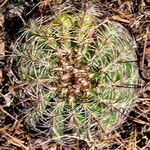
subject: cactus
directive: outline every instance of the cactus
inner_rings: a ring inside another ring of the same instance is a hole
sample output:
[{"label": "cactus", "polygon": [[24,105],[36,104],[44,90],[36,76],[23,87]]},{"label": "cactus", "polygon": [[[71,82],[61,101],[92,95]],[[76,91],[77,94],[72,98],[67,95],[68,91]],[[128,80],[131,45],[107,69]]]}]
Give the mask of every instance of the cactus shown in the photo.
[{"label": "cactus", "polygon": [[69,135],[79,137],[86,139],[90,137],[94,138],[99,134],[103,132],[107,134],[111,132],[114,127],[120,123],[127,112],[132,108],[135,95],[135,91],[132,87],[136,82],[138,76],[135,61],[136,57],[131,36],[125,28],[120,24],[106,19],[104,20],[99,20],[95,11],[89,8],[86,12],[80,11],[72,13],[65,13],[65,12],[56,14],[50,22],[45,24],[31,24],[31,27],[26,29],[19,41],[18,40],[13,59],[17,61],[18,73],[21,80],[26,83],[31,92],[33,97],[38,100],[38,105],[30,112],[25,120],[26,126],[33,128],[37,127],[37,122],[39,122],[39,126],[49,128],[45,133],[51,137],[59,137]]}]

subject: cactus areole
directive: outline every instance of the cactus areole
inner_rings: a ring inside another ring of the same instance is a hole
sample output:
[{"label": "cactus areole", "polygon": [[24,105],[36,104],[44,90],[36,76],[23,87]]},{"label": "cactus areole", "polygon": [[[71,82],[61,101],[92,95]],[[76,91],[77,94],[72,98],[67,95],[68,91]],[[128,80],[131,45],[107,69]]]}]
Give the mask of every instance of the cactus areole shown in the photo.
[{"label": "cactus areole", "polygon": [[[77,12],[72,14],[62,13],[55,15],[53,19],[47,24],[31,24],[31,27],[26,29],[25,30],[17,44],[14,54],[14,58],[18,63],[17,65],[20,78],[27,86],[33,98],[37,100],[38,104],[28,115],[25,121],[26,125],[30,128],[41,129],[41,132],[51,137],[57,137],[69,135],[79,137],[86,139],[90,137],[94,138],[101,133],[110,133],[116,126],[122,122],[125,117],[127,112],[132,108],[135,95],[135,90],[133,86],[136,82],[138,75],[136,65],[134,61],[136,61],[136,57],[133,45],[133,40],[128,32],[121,24],[107,20],[99,20],[94,13],[90,9],[84,12]],[[44,130],[46,128],[49,130]]]}]

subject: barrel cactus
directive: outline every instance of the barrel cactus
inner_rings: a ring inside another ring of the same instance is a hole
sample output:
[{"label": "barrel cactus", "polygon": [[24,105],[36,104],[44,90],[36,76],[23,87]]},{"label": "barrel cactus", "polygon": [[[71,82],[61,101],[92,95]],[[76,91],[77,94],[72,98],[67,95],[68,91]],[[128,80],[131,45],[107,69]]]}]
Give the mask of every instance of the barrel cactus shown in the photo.
[{"label": "barrel cactus", "polygon": [[133,42],[131,37],[127,30],[120,24],[106,19],[102,20],[98,19],[96,12],[89,8],[87,11],[80,11],[72,13],[65,13],[67,12],[58,13],[46,24],[31,23],[30,27],[25,29],[25,31],[18,42],[13,54],[14,58],[17,62],[18,74],[22,82],[25,82],[33,98],[37,100],[38,104],[31,110],[25,120],[25,125],[29,128],[38,128],[38,131],[43,132],[51,138],[66,136],[66,135],[78,137],[86,139],[90,138],[94,138],[101,133],[110,133],[117,125],[121,123],[126,113],[132,108],[135,95],[135,91],[132,87],[136,83],[137,77],[136,58],[135,52],[133,46]]}]

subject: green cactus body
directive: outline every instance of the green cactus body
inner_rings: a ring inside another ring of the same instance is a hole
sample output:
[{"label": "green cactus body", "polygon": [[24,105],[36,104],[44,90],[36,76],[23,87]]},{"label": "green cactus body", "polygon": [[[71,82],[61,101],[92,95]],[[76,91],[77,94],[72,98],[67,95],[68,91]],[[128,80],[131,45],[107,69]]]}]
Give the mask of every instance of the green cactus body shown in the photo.
[{"label": "green cactus body", "polygon": [[[22,81],[28,84],[28,88],[32,89],[33,94],[39,102],[35,109],[31,111],[25,121],[27,126],[31,127],[35,127],[36,122],[43,119],[43,125],[48,126],[50,129],[47,134],[52,137],[62,136],[66,134],[84,138],[94,137],[101,132],[109,133],[112,129],[121,119],[125,112],[132,108],[135,95],[134,88],[128,88],[128,86],[136,83],[137,75],[138,75],[136,65],[131,61],[136,60],[135,52],[132,45],[132,38],[124,27],[118,23],[107,20],[99,20],[89,11],[85,12],[80,12],[72,14],[60,13],[62,14],[57,14],[51,22],[44,25],[33,25],[23,33],[24,42],[18,42],[17,49],[14,53],[15,55],[14,59],[19,58],[18,65],[19,75]],[[46,115],[48,119],[44,118],[43,115]]]}]

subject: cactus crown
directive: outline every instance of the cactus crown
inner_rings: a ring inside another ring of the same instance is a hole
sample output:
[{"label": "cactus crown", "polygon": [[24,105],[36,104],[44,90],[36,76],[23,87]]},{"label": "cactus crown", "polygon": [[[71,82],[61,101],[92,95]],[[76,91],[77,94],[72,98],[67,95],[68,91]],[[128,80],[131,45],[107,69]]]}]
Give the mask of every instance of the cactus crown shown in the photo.
[{"label": "cactus crown", "polygon": [[133,101],[132,101],[135,95],[134,89],[127,86],[135,83],[137,74],[137,70],[134,63],[131,61],[136,59],[133,47],[132,46],[132,38],[124,27],[118,23],[107,20],[100,20],[97,18],[93,9],[89,9],[84,12],[82,11],[71,14],[63,13],[59,13],[48,23],[44,25],[37,25],[35,24],[26,30],[22,36],[25,42],[18,42],[16,49],[14,59],[18,60],[18,69],[21,80],[28,84],[29,89],[31,89],[34,96],[39,101],[35,109],[31,111],[25,121],[27,126],[35,128],[37,122],[40,122],[41,128],[47,126],[49,130],[44,132],[52,137],[61,136],[67,134],[85,138],[94,137],[101,132],[109,133],[113,127],[120,121],[124,113],[132,107]]}]

